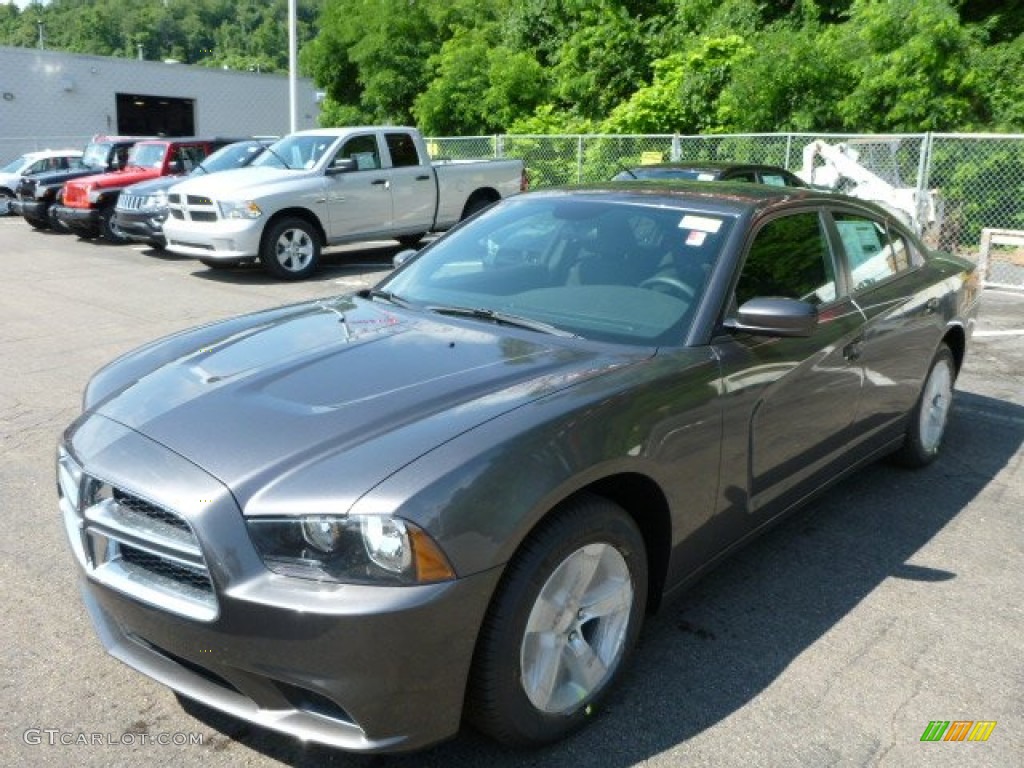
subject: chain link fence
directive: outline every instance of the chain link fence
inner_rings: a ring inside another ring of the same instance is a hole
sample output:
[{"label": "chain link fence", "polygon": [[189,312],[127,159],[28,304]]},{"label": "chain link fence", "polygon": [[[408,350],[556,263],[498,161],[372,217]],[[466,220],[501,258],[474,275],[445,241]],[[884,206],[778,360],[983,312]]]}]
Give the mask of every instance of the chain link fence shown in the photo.
[{"label": "chain link fence", "polygon": [[[978,134],[929,134],[871,135],[797,133],[689,136],[673,135],[516,135],[432,138],[429,143],[434,158],[515,157],[525,160],[532,189],[606,181],[625,167],[661,162],[730,161],[779,165],[797,173],[814,172],[816,184],[823,178],[840,191],[849,192],[859,186],[858,193],[903,212],[930,245],[978,260],[983,229],[1024,230],[1024,135]],[[1024,248],[996,244],[990,249],[983,278],[988,282],[1024,288]],[[829,177],[828,155],[834,161],[830,167],[848,171],[859,179]]]},{"label": "chain link fence", "polygon": [[[679,135],[509,135],[430,138],[427,143],[433,158],[468,159],[487,157],[516,157],[525,160],[532,188],[593,183],[607,180],[626,167],[660,162],[733,161],[777,165],[796,172],[812,171],[846,193],[854,186],[849,179],[829,179],[827,159],[808,148],[817,147],[862,176],[857,194],[868,190],[869,198],[909,211],[907,216],[930,245],[978,260],[983,229],[1024,231],[1024,134],[917,134],[877,135],[789,133],[687,136]],[[985,262],[985,281],[1024,288],[1024,248],[1010,244],[993,244]],[[38,147],[85,146],[88,136],[35,137]]]}]

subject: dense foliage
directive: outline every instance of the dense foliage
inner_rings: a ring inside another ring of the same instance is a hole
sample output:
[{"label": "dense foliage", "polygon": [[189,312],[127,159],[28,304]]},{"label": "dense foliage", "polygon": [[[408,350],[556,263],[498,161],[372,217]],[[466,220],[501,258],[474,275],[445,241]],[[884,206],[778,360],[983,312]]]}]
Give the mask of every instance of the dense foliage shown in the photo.
[{"label": "dense foliage", "polygon": [[[651,133],[800,132],[1024,131],[1024,7],[1004,0],[469,0],[299,0],[301,67],[327,94],[322,115],[323,124],[367,122],[415,123],[432,135],[577,132]],[[287,69],[287,0],[132,0],[53,0],[47,5],[0,5],[0,45],[36,46],[41,20],[48,48],[128,57],[167,58],[210,66],[281,71]]]}]

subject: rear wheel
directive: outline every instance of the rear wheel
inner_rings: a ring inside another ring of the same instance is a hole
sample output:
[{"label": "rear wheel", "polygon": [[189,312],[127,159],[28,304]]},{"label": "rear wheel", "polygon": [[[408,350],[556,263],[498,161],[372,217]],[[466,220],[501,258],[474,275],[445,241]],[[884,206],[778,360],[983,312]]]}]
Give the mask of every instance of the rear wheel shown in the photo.
[{"label": "rear wheel", "polygon": [[556,740],[583,724],[618,677],[640,631],[647,596],[647,562],[643,538],[632,518],[618,506],[602,497],[582,497],[547,519],[531,534],[507,568],[482,628],[471,674],[467,715],[477,727],[503,744],[529,747]]},{"label": "rear wheel", "polygon": [[407,235],[399,236],[395,238],[401,245],[410,248],[414,247],[420,243],[425,235],[425,232],[412,235]]},{"label": "rear wheel", "polygon": [[318,266],[320,258],[320,244],[317,234],[309,223],[301,218],[284,218],[277,222],[265,233],[261,246],[260,259],[265,269],[273,276],[281,279],[294,280],[305,278],[312,274]]},{"label": "rear wheel", "polygon": [[943,343],[938,349],[916,404],[910,414],[904,444],[893,456],[898,463],[908,467],[922,467],[932,462],[938,455],[945,432],[952,403],[953,387],[956,376],[955,364],[949,347]]},{"label": "rear wheel", "polygon": [[467,201],[464,207],[461,218],[465,219],[470,217],[482,210],[490,206],[495,200],[485,194],[474,193]]}]

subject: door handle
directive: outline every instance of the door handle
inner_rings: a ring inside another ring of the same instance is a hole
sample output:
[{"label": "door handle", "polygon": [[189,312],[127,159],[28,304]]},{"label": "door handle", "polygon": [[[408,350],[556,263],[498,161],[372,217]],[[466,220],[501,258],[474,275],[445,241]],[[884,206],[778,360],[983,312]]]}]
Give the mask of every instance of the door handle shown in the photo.
[{"label": "door handle", "polygon": [[428,175],[420,175],[414,178],[418,181],[429,181],[432,177]]},{"label": "door handle", "polygon": [[376,179],[371,182],[372,185],[383,186],[387,189],[389,186],[389,180],[385,179]]}]

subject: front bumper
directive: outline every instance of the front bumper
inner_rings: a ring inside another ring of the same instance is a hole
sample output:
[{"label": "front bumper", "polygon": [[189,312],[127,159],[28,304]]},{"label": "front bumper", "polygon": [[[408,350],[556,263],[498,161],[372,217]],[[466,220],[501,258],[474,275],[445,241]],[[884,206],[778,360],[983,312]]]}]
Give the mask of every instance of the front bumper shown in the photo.
[{"label": "front bumper", "polygon": [[[94,414],[74,425],[65,437],[66,458],[91,476],[186,522],[201,547],[210,590],[197,612],[181,596],[160,597],[168,578],[158,573],[139,590],[116,557],[119,546],[149,546],[122,523],[128,516],[99,512],[67,491],[69,472],[61,464],[61,509],[71,545],[82,571],[80,583],[83,600],[103,645],[111,655],[187,697],[250,722],[297,737],[353,751],[388,752],[420,748],[454,735],[460,726],[465,688],[478,630],[500,574],[500,568],[450,582],[411,587],[322,584],[268,572],[252,546],[243,517],[226,488],[192,464],[141,435]],[[132,485],[141,477],[150,478],[148,488]],[[101,517],[114,523],[104,528]]]},{"label": "front bumper", "polygon": [[12,211],[16,202],[18,213],[26,219],[42,222],[47,222],[49,219],[50,209],[52,205],[52,201],[48,200],[39,200],[20,197],[12,203]]},{"label": "front bumper", "polygon": [[166,210],[148,213],[130,212],[115,209],[115,223],[119,231],[128,239],[162,247],[166,245],[163,229],[164,222],[167,216]]},{"label": "front bumper", "polygon": [[100,229],[99,223],[100,213],[98,209],[90,208],[76,208],[56,203],[51,209],[51,214],[60,222],[77,234],[89,237],[95,237],[99,235]]},{"label": "front bumper", "polygon": [[265,218],[238,220],[219,219],[211,222],[184,221],[171,217],[164,224],[163,231],[169,251],[211,261],[235,262],[258,257]]}]

